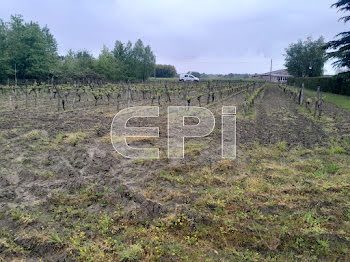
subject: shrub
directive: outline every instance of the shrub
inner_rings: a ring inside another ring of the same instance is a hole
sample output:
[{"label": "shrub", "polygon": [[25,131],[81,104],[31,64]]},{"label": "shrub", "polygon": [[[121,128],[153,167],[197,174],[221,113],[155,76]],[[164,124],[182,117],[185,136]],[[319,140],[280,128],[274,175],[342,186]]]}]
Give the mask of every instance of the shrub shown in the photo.
[{"label": "shrub", "polygon": [[304,82],[305,88],[306,88],[317,91],[318,86],[320,86],[321,91],[350,96],[350,80],[348,77],[341,75],[336,75],[338,76],[328,77],[321,77],[299,78],[290,78],[286,81],[289,85],[293,85],[294,84],[300,87]]}]

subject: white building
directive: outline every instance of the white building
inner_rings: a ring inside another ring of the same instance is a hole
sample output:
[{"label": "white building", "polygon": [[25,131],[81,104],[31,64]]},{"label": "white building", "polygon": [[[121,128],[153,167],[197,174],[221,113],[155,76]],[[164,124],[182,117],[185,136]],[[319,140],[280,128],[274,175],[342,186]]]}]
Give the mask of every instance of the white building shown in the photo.
[{"label": "white building", "polygon": [[292,77],[285,68],[281,70],[278,70],[262,74],[254,74],[252,77],[252,78],[263,79],[263,80],[277,83],[286,83],[288,78]]}]

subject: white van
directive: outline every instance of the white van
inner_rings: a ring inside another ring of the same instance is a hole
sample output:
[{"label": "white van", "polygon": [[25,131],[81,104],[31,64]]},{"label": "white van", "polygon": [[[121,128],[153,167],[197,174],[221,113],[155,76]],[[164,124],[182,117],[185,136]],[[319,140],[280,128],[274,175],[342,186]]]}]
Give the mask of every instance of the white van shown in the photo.
[{"label": "white van", "polygon": [[190,74],[180,74],[179,79],[179,81],[184,81],[182,82],[191,81],[199,82],[199,78],[196,77]]}]

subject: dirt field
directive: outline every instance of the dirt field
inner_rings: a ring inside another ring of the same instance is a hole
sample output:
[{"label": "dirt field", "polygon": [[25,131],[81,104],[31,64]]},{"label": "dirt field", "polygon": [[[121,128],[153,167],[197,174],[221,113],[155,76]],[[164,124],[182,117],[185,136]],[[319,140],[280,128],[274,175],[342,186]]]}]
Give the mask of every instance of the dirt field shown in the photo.
[{"label": "dirt field", "polygon": [[[115,152],[110,142],[110,127],[113,116],[117,113],[115,105],[99,105],[58,112],[53,109],[9,110],[2,106],[0,116],[0,261],[149,261],[350,261],[350,113],[325,102],[322,118],[317,120],[303,107],[298,105],[277,86],[267,84],[244,115],[243,105],[245,93],[229,95],[210,104],[208,108],[216,115],[216,128],[207,138],[186,139],[185,160],[170,160],[166,158],[167,139],[166,104],[160,106],[161,117],[145,125],[160,127],[160,139],[141,141],[130,141],[131,145],[142,146],[151,144],[161,149],[161,158],[157,160],[135,160],[123,158]],[[220,156],[221,127],[221,109],[223,105],[237,105],[237,160],[222,160]]]}]

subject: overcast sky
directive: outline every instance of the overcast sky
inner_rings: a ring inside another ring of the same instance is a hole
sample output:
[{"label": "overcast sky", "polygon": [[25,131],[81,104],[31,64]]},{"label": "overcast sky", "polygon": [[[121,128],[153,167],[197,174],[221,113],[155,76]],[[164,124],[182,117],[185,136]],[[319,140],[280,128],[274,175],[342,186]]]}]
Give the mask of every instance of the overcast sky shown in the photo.
[{"label": "overcast sky", "polygon": [[[88,0],[1,0],[0,18],[8,21],[11,14],[22,14],[26,21],[32,20],[48,26],[58,42],[59,54],[65,54],[70,49],[77,50],[86,49],[97,57],[104,44],[112,50],[115,40],[126,42],[130,39],[133,43],[139,38],[151,46],[157,58],[157,63],[175,65],[178,72],[196,71],[210,73],[261,73],[269,71],[270,59],[273,58],[273,69],[283,69],[284,60],[283,53],[288,44],[310,36],[317,38],[322,35],[329,41],[338,33],[349,29],[337,19],[342,15],[335,9],[330,7],[336,0],[230,0],[166,0],[102,0],[98,1]],[[325,74],[331,74],[335,72],[328,62]]]}]

